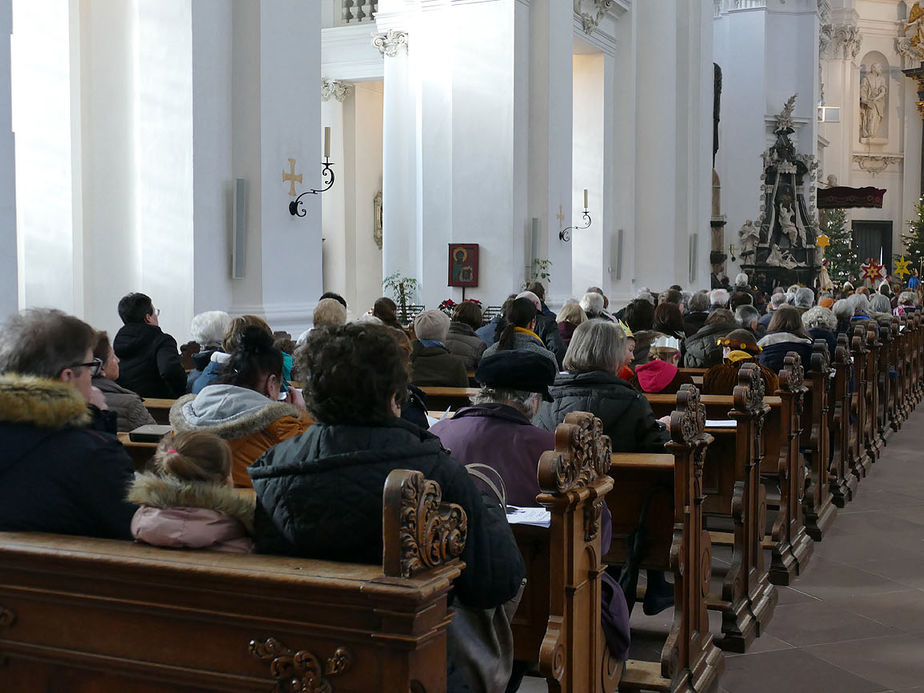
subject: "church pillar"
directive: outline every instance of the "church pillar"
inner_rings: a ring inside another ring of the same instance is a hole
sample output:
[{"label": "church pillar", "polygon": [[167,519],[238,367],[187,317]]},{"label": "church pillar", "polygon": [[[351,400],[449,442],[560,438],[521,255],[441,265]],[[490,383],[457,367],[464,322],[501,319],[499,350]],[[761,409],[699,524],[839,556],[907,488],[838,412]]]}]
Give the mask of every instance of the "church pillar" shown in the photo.
[{"label": "church pillar", "polygon": [[335,80],[323,79],[321,86],[321,128],[330,128],[330,157],[337,165],[338,183],[322,196],[322,214],[323,290],[340,293],[347,301],[353,310],[356,296],[356,268],[349,262],[351,241],[346,230],[347,182],[349,175],[345,153],[344,100],[351,97],[352,85]]},{"label": "church pillar", "polygon": [[408,35],[406,31],[391,30],[375,35],[374,42],[384,57],[383,139],[383,278],[397,272],[405,276],[420,280],[421,266],[419,247],[420,222],[419,217],[418,119],[417,114],[418,97],[408,57]]},{"label": "church pillar", "polygon": [[1,0],[0,5],[0,323],[18,309],[17,229],[16,224],[15,192],[14,145],[11,116],[11,68],[10,37],[12,26],[12,0]]},{"label": "church pillar", "polygon": [[529,151],[528,168],[529,190],[529,216],[539,219],[539,249],[534,253],[551,261],[551,280],[547,292],[548,304],[561,305],[572,293],[572,246],[559,239],[559,229],[572,225],[575,219],[572,207],[572,177],[573,85],[573,7],[571,3],[544,2],[531,4],[529,12],[529,64]]}]

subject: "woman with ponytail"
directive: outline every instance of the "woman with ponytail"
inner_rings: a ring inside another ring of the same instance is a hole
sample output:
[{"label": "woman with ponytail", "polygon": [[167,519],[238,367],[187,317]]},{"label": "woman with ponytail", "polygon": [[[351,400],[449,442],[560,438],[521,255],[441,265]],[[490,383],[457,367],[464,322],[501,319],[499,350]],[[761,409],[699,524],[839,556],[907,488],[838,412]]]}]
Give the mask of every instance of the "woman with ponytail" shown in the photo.
[{"label": "woman with ponytail", "polygon": [[274,345],[272,335],[264,328],[253,324],[240,330],[230,358],[225,365],[219,383],[206,386],[196,395],[188,395],[178,400],[171,409],[170,422],[175,432],[200,431],[212,433],[227,441],[232,451],[232,479],[235,487],[252,487],[247,468],[268,449],[282,441],[304,432],[313,422],[306,412],[301,393],[291,388],[281,397],[283,378],[283,353]]},{"label": "woman with ponytail", "polygon": [[538,335],[533,331],[536,323],[537,309],[533,302],[527,298],[517,298],[509,306],[505,315],[506,324],[500,332],[497,342],[486,349],[482,357],[486,357],[499,351],[512,350],[527,350],[536,352],[551,360],[557,373],[559,369],[555,356],[544,344]]},{"label": "woman with ponytail", "polygon": [[240,494],[231,487],[231,451],[227,443],[215,435],[201,432],[169,433],[162,439],[154,456],[154,471],[137,475],[129,491],[128,500],[140,506],[131,522],[131,534],[138,541],[152,545],[173,548],[196,548],[230,552],[253,552],[252,538],[255,498],[249,494]]}]

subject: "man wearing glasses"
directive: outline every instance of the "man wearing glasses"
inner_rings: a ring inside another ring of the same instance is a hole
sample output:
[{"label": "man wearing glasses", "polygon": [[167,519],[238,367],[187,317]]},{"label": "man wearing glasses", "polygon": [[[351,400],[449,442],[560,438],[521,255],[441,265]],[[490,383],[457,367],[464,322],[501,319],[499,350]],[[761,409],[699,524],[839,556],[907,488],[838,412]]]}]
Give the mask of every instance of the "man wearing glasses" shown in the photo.
[{"label": "man wearing glasses", "polygon": [[38,531],[131,539],[130,522],[137,507],[124,501],[125,491],[133,478],[133,464],[115,436],[92,429],[91,403],[106,406],[101,394],[92,384],[92,377],[101,365],[91,354],[97,335],[89,325],[58,310],[28,310],[11,317],[0,331],[0,531]]},{"label": "man wearing glasses", "polygon": [[119,385],[135,392],[142,397],[174,399],[186,393],[186,374],[179,357],[176,340],[161,330],[158,320],[160,311],[154,308],[151,298],[141,293],[130,293],[122,298],[118,305],[119,315],[124,324],[113,340],[113,349],[120,362],[120,374],[117,381]]}]

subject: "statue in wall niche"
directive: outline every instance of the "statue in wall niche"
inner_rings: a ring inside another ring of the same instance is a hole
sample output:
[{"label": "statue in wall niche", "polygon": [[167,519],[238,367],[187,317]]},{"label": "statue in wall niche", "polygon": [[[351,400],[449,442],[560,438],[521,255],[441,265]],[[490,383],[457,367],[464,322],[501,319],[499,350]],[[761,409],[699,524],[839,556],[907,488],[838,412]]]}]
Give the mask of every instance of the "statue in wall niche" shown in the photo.
[{"label": "statue in wall niche", "polygon": [[753,262],[755,253],[760,240],[760,228],[750,219],[738,230],[739,239],[740,255],[745,264]]},{"label": "statue in wall niche", "polygon": [[860,82],[860,139],[877,137],[883,117],[887,92],[887,84],[882,73],[882,64],[874,62]]}]

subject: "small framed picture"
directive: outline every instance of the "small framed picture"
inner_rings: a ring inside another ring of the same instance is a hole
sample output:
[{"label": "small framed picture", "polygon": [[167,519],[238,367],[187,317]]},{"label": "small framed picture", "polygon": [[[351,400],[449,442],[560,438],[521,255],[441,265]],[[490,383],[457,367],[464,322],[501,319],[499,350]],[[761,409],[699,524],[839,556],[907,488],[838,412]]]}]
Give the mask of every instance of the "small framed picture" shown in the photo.
[{"label": "small framed picture", "polygon": [[449,243],[448,286],[465,287],[478,287],[479,258],[479,245],[470,243]]}]

